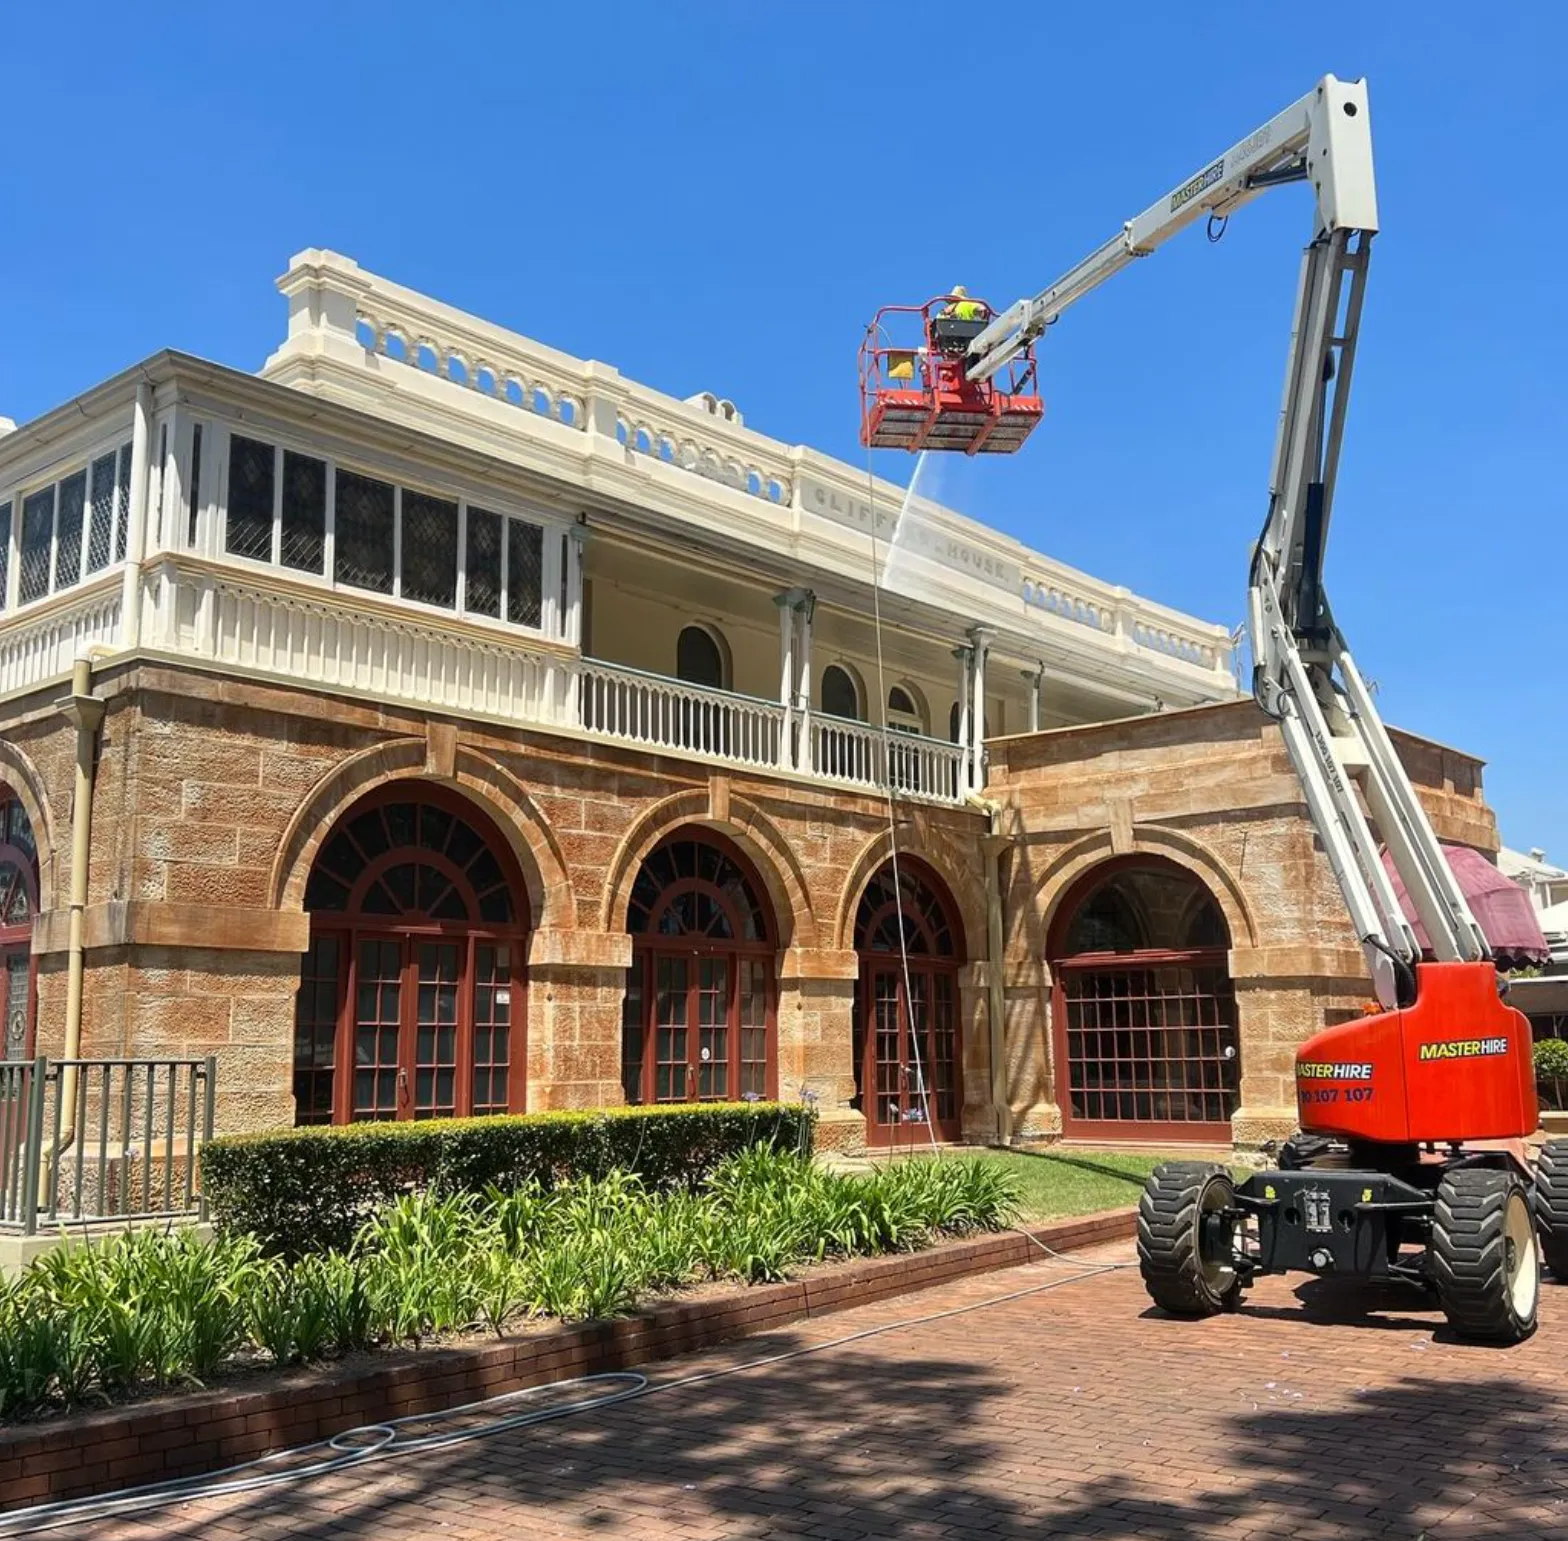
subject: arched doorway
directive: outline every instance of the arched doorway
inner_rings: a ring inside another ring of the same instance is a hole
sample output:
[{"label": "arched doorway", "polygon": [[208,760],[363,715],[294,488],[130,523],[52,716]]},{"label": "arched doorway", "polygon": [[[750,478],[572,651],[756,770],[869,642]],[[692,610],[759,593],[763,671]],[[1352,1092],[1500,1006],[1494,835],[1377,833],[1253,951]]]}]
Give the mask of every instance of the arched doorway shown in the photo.
[{"label": "arched doorway", "polygon": [[860,693],[855,681],[846,668],[832,663],[824,670],[821,689],[821,709],[825,714],[845,720],[859,721],[861,717]]},{"label": "arched doorway", "polygon": [[685,682],[713,689],[727,689],[728,685],[725,651],[715,633],[705,625],[692,624],[683,628],[677,639],[677,678]]},{"label": "arched doorway", "polygon": [[900,857],[896,886],[890,860],[869,881],[857,908],[854,941],[860,959],[852,1036],[858,1106],[866,1118],[868,1144],[888,1144],[900,1129],[916,1128],[923,1138],[929,1125],[941,1140],[962,1138],[961,1042],[957,972],[963,961],[962,930],[950,894],[934,872],[914,858]]},{"label": "arched doorway", "polygon": [[736,1100],[777,1096],[775,969],[778,933],[761,882],[743,855],[727,840],[707,830],[684,830],[665,840],[644,860],[633,886],[626,923],[635,947],[623,1007],[622,1085],[629,1103]]},{"label": "arched doorway", "polygon": [[317,855],[305,894],[312,932],[296,1003],[294,1091],[298,1124],[489,1114],[523,1110],[526,1087],[523,1023],[524,947],[528,925],[523,887],[504,840],[477,808],[439,787],[403,783],[372,794],[344,815]]},{"label": "arched doorway", "polygon": [[[729,690],[731,681],[728,644],[719,632],[705,625],[692,624],[683,628],[677,639],[677,678],[683,682],[707,690]],[[725,706],[698,695],[683,694],[679,700],[680,741],[685,747],[701,752],[723,755],[730,753],[730,718]]]},{"label": "arched doorway", "polygon": [[4,1002],[3,1059],[24,1059],[33,1055],[36,1014],[36,971],[31,949],[33,926],[38,906],[38,864],[35,835],[25,810],[11,789],[0,783],[0,973],[3,977]]},{"label": "arched doorway", "polygon": [[1162,858],[1140,856],[1110,861],[1083,877],[1065,897],[1050,935],[1049,958],[1053,981],[1053,1037],[1057,1093],[1065,1135],[1080,1138],[1230,1141],[1230,1118],[1239,1102],[1240,1064],[1236,1004],[1227,964],[1228,927],[1212,895],[1189,872]]}]

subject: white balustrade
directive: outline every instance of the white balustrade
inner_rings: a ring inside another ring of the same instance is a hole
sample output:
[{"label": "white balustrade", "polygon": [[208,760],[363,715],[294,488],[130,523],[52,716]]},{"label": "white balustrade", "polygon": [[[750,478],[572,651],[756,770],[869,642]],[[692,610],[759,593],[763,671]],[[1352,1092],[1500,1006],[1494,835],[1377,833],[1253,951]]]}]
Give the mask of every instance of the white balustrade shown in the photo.
[{"label": "white balustrade", "polygon": [[883,792],[889,785],[899,794],[951,803],[961,801],[964,794],[963,768],[964,752],[960,745],[880,728],[820,713],[810,718],[811,767],[815,774],[827,779]]},{"label": "white balustrade", "polygon": [[1229,674],[1229,645],[1216,628],[1181,628],[1172,613],[1108,585],[1102,588],[1081,582],[1072,585],[1053,578],[1026,577],[1021,590],[1027,607],[1106,635],[1124,635],[1134,646],[1205,671]]},{"label": "white balustrade", "polygon": [[1022,596],[1026,605],[1054,616],[1107,634],[1115,632],[1116,603],[1113,589],[1098,593],[1080,588],[1070,588],[1055,580],[1030,578],[1023,581]]},{"label": "white balustrade", "polygon": [[502,328],[483,328],[487,334],[432,313],[441,309],[404,290],[410,299],[384,291],[396,286],[384,286],[360,304],[356,318],[356,336],[367,351],[433,375],[486,396],[574,428],[585,429],[583,382],[550,362],[539,350],[509,344]]},{"label": "white balustrade", "polygon": [[578,666],[580,719],[583,731],[647,749],[697,755],[747,767],[777,768],[786,759],[785,716],[781,704],[701,687],[585,658]]},{"label": "white balustrade", "polygon": [[784,453],[759,453],[765,446],[781,452],[784,448],[760,435],[725,423],[719,417],[689,403],[678,403],[655,392],[619,381],[615,436],[626,449],[780,506],[789,507],[795,494]]},{"label": "white balustrade", "polygon": [[573,659],[421,619],[394,617],[336,596],[318,599],[228,577],[178,570],[171,585],[175,592],[172,632],[158,631],[180,651],[247,671],[434,707],[550,726],[571,726]]},{"label": "white balustrade", "polygon": [[116,569],[83,591],[74,591],[54,597],[0,626],[0,695],[13,695],[70,674],[75,658],[86,648],[117,643],[121,630],[122,576]]},{"label": "white balustrade", "polygon": [[1226,663],[1221,651],[1212,641],[1208,641],[1134,618],[1131,628],[1132,640],[1140,647],[1207,669],[1224,668]]}]

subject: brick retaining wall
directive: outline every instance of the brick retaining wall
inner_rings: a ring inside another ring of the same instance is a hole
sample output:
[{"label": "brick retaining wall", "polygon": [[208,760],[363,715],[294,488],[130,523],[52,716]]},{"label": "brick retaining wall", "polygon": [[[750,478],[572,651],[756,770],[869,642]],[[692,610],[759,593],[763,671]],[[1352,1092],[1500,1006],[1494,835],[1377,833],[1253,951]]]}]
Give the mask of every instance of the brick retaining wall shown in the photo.
[{"label": "brick retaining wall", "polygon": [[[199,1474],[321,1439],[367,1423],[449,1408],[486,1397],[571,1378],[626,1369],[816,1316],[1040,1259],[1040,1251],[1017,1232],[945,1244],[923,1252],[860,1260],[815,1270],[804,1279],[700,1300],[679,1301],[618,1321],[570,1327],[474,1347],[389,1354],[372,1366],[321,1365],[269,1378],[266,1390],[201,1392],[0,1430],[0,1511]],[[1128,1238],[1135,1232],[1130,1209],[1053,1223],[1031,1232],[1044,1245],[1062,1252]]]}]

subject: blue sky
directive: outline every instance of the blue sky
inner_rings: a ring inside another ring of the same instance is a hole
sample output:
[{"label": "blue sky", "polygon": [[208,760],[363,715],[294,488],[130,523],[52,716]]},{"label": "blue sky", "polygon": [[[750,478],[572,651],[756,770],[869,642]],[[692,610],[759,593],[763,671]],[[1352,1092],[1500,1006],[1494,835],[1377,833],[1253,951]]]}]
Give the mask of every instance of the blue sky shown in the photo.
[{"label": "blue sky", "polygon": [[[0,163],[0,294],[5,295],[0,412],[23,421],[163,345],[254,369],[284,332],[284,307],[270,285],[296,249],[329,245],[402,282],[680,395],[707,388],[731,396],[763,431],[857,460],[855,346],[879,304],[920,300],[959,281],[1001,304],[1044,285],[1167,189],[1331,72],[1370,80],[1381,210],[1327,578],[1338,616],[1391,721],[1481,754],[1506,841],[1568,859],[1568,552],[1565,216],[1559,147],[1568,136],[1568,10],[1542,5],[1135,6],[782,4],[413,5],[256,6],[16,6],[7,21],[7,150]],[[1263,510],[1307,194],[1286,188],[1239,214],[1217,246],[1196,229],[1075,308],[1043,350],[1047,421],[1021,456],[946,469],[942,488],[967,511],[1078,567],[1227,625],[1243,618],[1246,554]]]}]

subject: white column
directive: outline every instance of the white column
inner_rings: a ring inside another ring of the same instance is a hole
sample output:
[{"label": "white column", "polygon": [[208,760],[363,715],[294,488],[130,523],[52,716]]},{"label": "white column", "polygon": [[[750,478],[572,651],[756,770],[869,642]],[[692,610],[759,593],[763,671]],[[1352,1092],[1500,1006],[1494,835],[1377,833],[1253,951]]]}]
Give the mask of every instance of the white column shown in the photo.
[{"label": "white column", "polygon": [[812,677],[811,660],[811,643],[815,596],[809,591],[801,591],[796,612],[798,629],[795,651],[797,678],[795,706],[799,735],[798,742],[797,769],[808,772],[815,771],[811,740]]},{"label": "white column", "polygon": [[573,646],[581,647],[584,580],[584,547],[589,535],[588,525],[578,522],[569,527],[565,554],[568,566],[565,578],[566,613],[563,619],[562,640]]},{"label": "white column", "polygon": [[1028,688],[1029,732],[1038,732],[1041,728],[1043,677],[1043,667],[1021,671]]},{"label": "white column", "polygon": [[969,749],[972,740],[971,723],[971,687],[972,681],[971,650],[968,646],[952,649],[952,655],[958,665],[959,715],[957,742],[964,750],[964,769],[959,780],[967,786]]},{"label": "white column", "polygon": [[797,761],[793,743],[794,647],[798,590],[789,590],[773,596],[779,613],[780,649],[780,699],[783,715],[778,755],[780,768],[792,768]]},{"label": "white column", "polygon": [[969,633],[972,642],[971,659],[972,682],[970,690],[971,708],[970,771],[970,788],[977,792],[984,788],[985,778],[984,754],[983,750],[986,727],[985,720],[985,673],[990,636],[990,632],[985,628],[975,627]]}]

